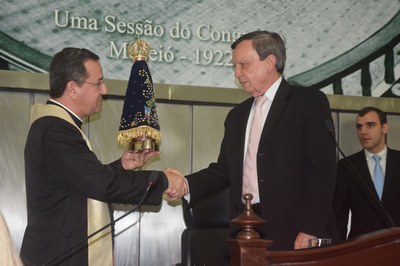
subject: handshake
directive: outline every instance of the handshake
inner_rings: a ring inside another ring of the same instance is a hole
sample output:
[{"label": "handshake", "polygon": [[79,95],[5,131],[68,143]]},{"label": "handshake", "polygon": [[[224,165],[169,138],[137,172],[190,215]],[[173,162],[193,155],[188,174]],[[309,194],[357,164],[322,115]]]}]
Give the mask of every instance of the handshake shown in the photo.
[{"label": "handshake", "polygon": [[167,195],[170,200],[172,200],[180,198],[187,194],[189,191],[188,184],[186,179],[180,172],[176,170],[171,168],[168,168],[164,170],[165,175],[166,175],[169,182],[168,188],[167,189],[164,193]]},{"label": "handshake", "polygon": [[[180,172],[174,169],[168,168],[163,171],[167,177],[169,184],[167,189],[164,193],[167,195],[170,200],[174,200],[182,197],[187,194],[189,190],[187,182],[184,176]],[[160,155],[160,151],[148,150],[139,151],[129,150],[122,155],[121,161],[123,168],[127,170],[133,170],[143,166],[150,158],[156,155]]]}]

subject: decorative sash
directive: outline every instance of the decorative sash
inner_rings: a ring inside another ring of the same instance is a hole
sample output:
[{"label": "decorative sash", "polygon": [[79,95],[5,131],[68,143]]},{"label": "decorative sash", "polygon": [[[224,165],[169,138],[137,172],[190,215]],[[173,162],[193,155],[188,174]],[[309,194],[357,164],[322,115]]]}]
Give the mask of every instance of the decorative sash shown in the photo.
[{"label": "decorative sash", "polygon": [[[88,265],[91,266],[105,265],[109,266],[113,265],[112,238],[111,228],[108,228],[88,240]],[[87,228],[88,236],[94,232],[110,222],[110,215],[107,204],[103,202],[88,198],[87,201],[87,219],[88,221]],[[31,116],[30,118],[31,124],[38,119],[45,116],[51,116],[58,117],[68,122],[73,125],[79,130],[87,144],[88,148],[92,150],[90,143],[87,137],[79,127],[75,123],[67,111],[57,105],[47,104],[49,105],[36,104],[31,107]]]}]

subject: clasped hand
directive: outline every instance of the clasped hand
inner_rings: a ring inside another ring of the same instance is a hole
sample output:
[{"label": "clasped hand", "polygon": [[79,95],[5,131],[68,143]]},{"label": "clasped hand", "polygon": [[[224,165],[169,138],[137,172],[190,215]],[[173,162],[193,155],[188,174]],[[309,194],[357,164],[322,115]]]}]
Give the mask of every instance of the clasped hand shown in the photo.
[{"label": "clasped hand", "polygon": [[186,178],[178,171],[174,169],[170,168],[166,168],[164,171],[168,179],[169,183],[168,189],[165,192],[165,193],[171,201],[172,200],[180,198],[185,195],[189,192],[189,190]]},{"label": "clasped hand", "polygon": [[[167,168],[164,172],[166,174],[168,181],[168,188],[164,192],[170,200],[172,200],[180,198],[188,193],[188,185],[186,180],[184,176],[180,172],[176,170],[171,168]],[[137,168],[141,167],[152,157],[161,153],[159,151],[149,150],[138,151],[136,150],[129,150],[122,155],[121,161],[122,165],[125,170],[133,170]]]}]

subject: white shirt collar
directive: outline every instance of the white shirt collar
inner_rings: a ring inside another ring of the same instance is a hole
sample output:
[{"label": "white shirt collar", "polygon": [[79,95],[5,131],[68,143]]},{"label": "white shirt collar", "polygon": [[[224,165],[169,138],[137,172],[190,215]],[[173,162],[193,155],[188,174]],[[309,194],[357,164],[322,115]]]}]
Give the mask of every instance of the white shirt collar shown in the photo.
[{"label": "white shirt collar", "polygon": [[282,76],[280,76],[272,85],[264,94],[269,100],[270,101],[272,102],[280,85],[282,81]]},{"label": "white shirt collar", "polygon": [[53,99],[49,99],[49,101],[56,103],[56,104],[61,106],[67,110],[72,114],[83,123],[83,120],[72,111],[64,105],[57,101]]},{"label": "white shirt collar", "polygon": [[[381,151],[377,153],[376,154],[377,155],[381,157],[381,160],[386,160],[387,154],[387,146],[385,145],[384,149]],[[365,154],[368,159],[373,160],[372,156],[375,155],[375,154],[368,152],[370,151],[368,151],[364,149]]]}]

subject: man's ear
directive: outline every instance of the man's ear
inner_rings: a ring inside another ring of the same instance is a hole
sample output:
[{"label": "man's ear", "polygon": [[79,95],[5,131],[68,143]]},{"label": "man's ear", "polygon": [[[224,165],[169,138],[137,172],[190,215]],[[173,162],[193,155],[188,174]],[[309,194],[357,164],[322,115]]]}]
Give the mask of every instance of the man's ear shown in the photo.
[{"label": "man's ear", "polygon": [[69,81],[66,86],[65,93],[67,95],[71,98],[74,99],[76,99],[78,91],[78,84],[74,81]]},{"label": "man's ear", "polygon": [[266,57],[268,58],[265,58],[266,62],[268,64],[268,68],[271,72],[272,71],[276,70],[276,59],[275,55],[271,54]]},{"label": "man's ear", "polygon": [[382,127],[384,134],[387,134],[389,131],[390,127],[388,123],[386,123],[382,125]]}]

